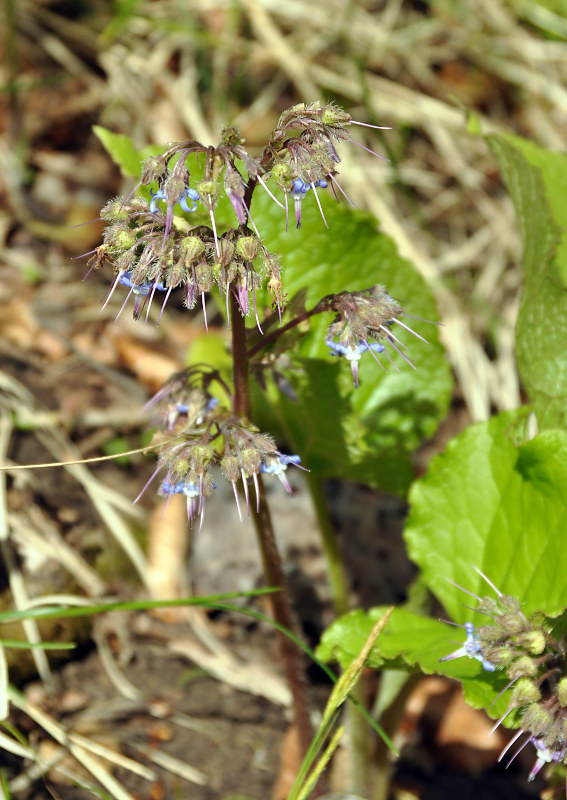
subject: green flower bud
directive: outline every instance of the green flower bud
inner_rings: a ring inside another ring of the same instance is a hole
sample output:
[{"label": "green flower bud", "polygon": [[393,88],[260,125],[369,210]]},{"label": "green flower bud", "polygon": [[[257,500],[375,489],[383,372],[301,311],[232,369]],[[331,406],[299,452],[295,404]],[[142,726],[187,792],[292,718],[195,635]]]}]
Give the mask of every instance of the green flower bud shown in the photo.
[{"label": "green flower bud", "polygon": [[219,244],[222,262],[226,264],[232,259],[234,253],[235,247],[234,243],[228,239],[223,238],[219,240]]},{"label": "green flower bud", "polygon": [[138,240],[136,233],[132,230],[121,230],[108,242],[113,250],[126,251],[135,246]]},{"label": "green flower bud", "polygon": [[236,147],[244,144],[245,140],[238,129],[233,126],[225,126],[221,129],[220,136],[220,140],[221,146],[230,147]]},{"label": "green flower bud", "polygon": [[506,667],[514,660],[515,656],[514,652],[510,648],[505,645],[491,645],[485,646],[482,642],[482,637],[479,635],[481,642],[482,651],[486,659],[497,666],[502,667]]},{"label": "green flower bud", "polygon": [[271,174],[279,188],[285,190],[289,189],[291,183],[293,178],[293,173],[290,165],[284,162],[278,162],[272,167]]},{"label": "green flower bud", "polygon": [[508,634],[516,634],[521,632],[525,625],[524,617],[519,613],[516,614],[510,613],[502,616],[497,620],[497,623],[504,632]]},{"label": "green flower bud", "polygon": [[252,262],[257,256],[260,243],[256,236],[245,236],[239,238],[236,245],[237,254],[246,261]]},{"label": "green flower bud", "polygon": [[191,470],[191,465],[188,459],[184,458],[177,458],[175,462],[172,467],[172,471],[175,477],[175,480],[183,480],[188,474]]},{"label": "green flower bud", "polygon": [[347,125],[351,120],[351,116],[341,109],[332,105],[328,105],[322,109],[321,120],[324,125]]},{"label": "green flower bud", "polygon": [[523,729],[528,731],[537,736],[549,730],[553,724],[553,718],[549,711],[548,711],[538,704],[534,703],[523,713],[521,725]]},{"label": "green flower bud", "polygon": [[211,461],[214,457],[214,451],[210,446],[204,445],[195,445],[191,450],[191,463],[192,469],[199,475],[203,473]]},{"label": "green flower bud", "polygon": [[498,599],[499,602],[504,611],[510,614],[520,614],[520,604],[518,600],[514,597],[505,595],[501,595]]},{"label": "green flower bud", "polygon": [[559,682],[556,690],[557,696],[559,703],[562,707],[567,707],[567,678],[562,678]]},{"label": "green flower bud", "polygon": [[535,656],[541,655],[544,651],[546,646],[546,637],[544,632],[540,630],[533,630],[518,634],[513,638],[514,644],[525,649],[530,653]]},{"label": "green flower bud", "polygon": [[100,215],[103,220],[113,223],[123,221],[128,218],[128,212],[125,208],[123,203],[124,201],[120,198],[115,198],[107,203],[101,210]]},{"label": "green flower bud", "polygon": [[511,693],[511,700],[510,705],[513,707],[535,703],[541,699],[541,693],[539,689],[533,681],[527,678],[522,678],[517,681]]},{"label": "green flower bud", "polygon": [[523,677],[536,677],[538,670],[538,666],[536,662],[528,656],[521,656],[515,660],[508,668],[508,676],[512,679]]},{"label": "green flower bud", "polygon": [[165,282],[168,288],[175,288],[181,284],[184,283],[187,277],[187,272],[185,267],[178,262],[177,264],[171,266],[167,271],[165,277]]},{"label": "green flower bud", "polygon": [[212,283],[212,271],[210,266],[205,262],[200,262],[195,268],[195,274],[198,288],[200,292],[206,292],[210,290]]},{"label": "green flower bud", "polygon": [[272,439],[268,436],[264,434],[259,434],[254,437],[254,445],[257,450],[265,454],[271,454],[276,453],[277,449]]},{"label": "green flower bud", "polygon": [[193,236],[187,236],[182,239],[179,246],[184,259],[185,264],[189,266],[192,264],[201,256],[205,249],[205,245],[199,237]]},{"label": "green flower bud", "polygon": [[499,627],[495,625],[489,626],[484,626],[479,629],[479,638],[483,641],[494,643],[498,641],[502,638],[502,631]]},{"label": "green flower bud", "polygon": [[197,184],[195,188],[201,198],[206,205],[210,208],[210,204],[215,202],[219,191],[219,185],[214,181],[210,180],[210,181],[205,180]]},{"label": "green flower bud", "polygon": [[258,474],[261,466],[261,457],[257,450],[253,448],[245,448],[241,453],[241,458],[240,458],[242,467],[248,475]]},{"label": "green flower bud", "polygon": [[146,185],[162,178],[167,173],[167,164],[163,155],[148,158],[144,163],[142,171],[142,175],[141,182]]},{"label": "green flower bud", "polygon": [[225,456],[221,461],[221,468],[225,476],[230,482],[235,483],[240,477],[240,471],[237,459],[233,456]]}]

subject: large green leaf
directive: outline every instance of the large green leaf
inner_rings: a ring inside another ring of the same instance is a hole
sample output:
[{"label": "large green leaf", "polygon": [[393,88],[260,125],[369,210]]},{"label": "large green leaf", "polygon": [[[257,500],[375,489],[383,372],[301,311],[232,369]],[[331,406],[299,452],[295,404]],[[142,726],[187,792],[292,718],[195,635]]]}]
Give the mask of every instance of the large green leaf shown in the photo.
[{"label": "large green leaf", "polygon": [[452,619],[461,623],[471,619],[471,611],[464,606],[476,603],[450,581],[479,596],[495,594],[473,569],[473,565],[483,571],[499,590],[520,600],[527,615],[539,610],[549,616],[557,616],[567,607],[567,583],[565,579],[565,541],[567,513],[567,432],[547,431],[520,445],[514,443],[513,424],[521,412],[508,412],[488,422],[472,426],[449,444],[445,452],[432,461],[427,475],[415,483],[410,494],[411,510],[405,533],[410,556],[421,568],[423,579],[443,604]]},{"label": "large green leaf", "polygon": [[525,285],[516,331],[516,343],[518,363],[522,380],[538,415],[540,428],[567,427],[567,278],[567,155],[542,148],[533,143],[512,135],[497,135],[486,138],[498,160],[515,207],[524,242],[523,265]]},{"label": "large green leaf", "polygon": [[[500,716],[507,709],[507,699],[505,695],[496,702],[496,698],[506,684],[507,679],[503,672],[488,673],[477,660],[465,657],[447,661],[439,660],[459,648],[466,638],[463,630],[418,614],[403,608],[396,608],[371,652],[368,661],[370,667],[402,670],[427,674],[438,673],[460,680],[463,685],[467,701],[476,708],[489,708],[493,716]],[[316,654],[324,661],[338,661],[344,670],[359,653],[374,624],[384,614],[386,607],[360,610],[351,612],[335,621],[324,633]]]},{"label": "large green leaf", "polygon": [[[369,354],[360,361],[360,389],[354,391],[349,365],[330,356],[325,344],[326,330],[332,318],[326,314],[311,319],[311,329],[300,342],[297,349],[301,374],[291,381],[298,397],[297,403],[270,395],[271,409],[266,409],[266,395],[256,395],[256,411],[267,426],[276,426],[307,459],[305,464],[319,475],[358,480],[400,493],[406,492],[413,475],[411,455],[425,438],[432,435],[447,409],[452,385],[450,371],[434,325],[405,318],[405,322],[431,343],[425,344],[400,327],[396,333],[408,347],[409,356],[418,367],[415,371],[391,350],[398,372],[385,359],[386,374]],[[366,214],[348,209],[319,192],[330,229],[325,228],[311,192],[303,202],[303,224],[299,232],[294,226],[285,232],[285,214],[262,192],[254,198],[253,214],[265,244],[282,257],[284,289],[289,296],[306,289],[306,307],[311,308],[326,294],[365,289],[378,283],[384,284],[392,296],[401,302],[410,314],[432,320],[438,319],[434,301],[424,282],[411,264],[399,256],[392,241],[377,231],[376,222]]]}]

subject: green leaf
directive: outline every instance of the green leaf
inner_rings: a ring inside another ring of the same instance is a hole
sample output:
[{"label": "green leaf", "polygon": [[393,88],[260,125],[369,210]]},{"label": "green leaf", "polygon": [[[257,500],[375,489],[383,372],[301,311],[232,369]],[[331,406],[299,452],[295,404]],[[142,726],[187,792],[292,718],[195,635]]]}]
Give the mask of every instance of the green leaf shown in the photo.
[{"label": "green leaf", "polygon": [[122,134],[116,134],[101,126],[95,124],[93,131],[109,154],[114,162],[119,166],[124,176],[139,178],[141,171],[141,166],[144,158],[139,150],[135,147],[131,138]]},{"label": "green leaf", "polygon": [[[462,681],[467,701],[476,708],[489,708],[493,716],[500,716],[507,708],[507,696],[494,701],[507,683],[507,677],[501,672],[487,673],[478,661],[465,657],[449,661],[439,661],[445,656],[456,650],[466,637],[463,630],[398,607],[392,614],[370,655],[368,666],[375,668],[404,670],[410,672],[418,671],[427,674],[438,673]],[[337,661],[345,670],[359,652],[374,624],[387,611],[384,606],[367,611],[357,610],[337,619],[324,633],[316,655],[324,661]]]},{"label": "green leaf", "polygon": [[526,390],[535,407],[541,428],[567,427],[567,278],[567,156],[563,153],[547,150],[521,138],[509,135],[487,136],[487,141],[497,158],[514,204],[523,238],[523,267],[525,286],[516,329],[516,343],[519,371]]},{"label": "green leaf", "polygon": [[[417,366],[415,371],[391,349],[391,354],[399,372],[384,357],[385,374],[369,354],[360,361],[360,389],[354,390],[348,362],[331,357],[325,343],[326,329],[333,317],[327,314],[312,318],[310,331],[300,342],[297,349],[301,374],[294,379],[291,372],[287,373],[299,400],[296,404],[282,397],[274,409],[266,409],[265,396],[256,395],[255,409],[265,422],[275,426],[305,458],[306,465],[321,477],[332,476],[358,480],[402,494],[406,491],[413,476],[411,455],[424,439],[432,435],[447,409],[452,385],[451,375],[435,325],[406,318],[405,322],[431,343],[426,345],[399,326],[395,333],[407,346],[407,353]],[[347,209],[319,191],[329,229],[324,228],[312,191],[303,202],[303,221],[301,230],[285,230],[284,214],[263,192],[254,197],[252,213],[266,245],[282,257],[284,289],[289,297],[306,288],[306,308],[311,308],[325,295],[346,290],[363,290],[380,282],[412,315],[436,321],[437,313],[431,293],[413,266],[399,256],[392,241],[377,231],[376,221],[364,213]]]},{"label": "green leaf", "polygon": [[558,616],[567,606],[567,584],[564,579],[565,523],[567,516],[567,432],[546,431],[530,441],[516,445],[514,424],[524,412],[505,412],[489,422],[472,426],[449,444],[445,452],[431,462],[427,475],[415,483],[410,493],[411,510],[405,533],[409,555],[420,566],[424,581],[442,603],[452,619],[459,622],[475,621],[475,614],[465,606],[476,604],[450,580],[477,596],[494,596],[494,592],[472,567],[482,570],[501,592],[514,596],[522,603],[524,613],[542,612],[548,616]]}]

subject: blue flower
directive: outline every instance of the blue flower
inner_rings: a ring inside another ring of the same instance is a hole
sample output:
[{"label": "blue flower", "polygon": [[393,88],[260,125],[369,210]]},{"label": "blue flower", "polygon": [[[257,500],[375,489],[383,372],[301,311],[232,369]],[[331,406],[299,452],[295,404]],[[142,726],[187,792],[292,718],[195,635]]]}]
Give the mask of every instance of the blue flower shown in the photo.
[{"label": "blue flower", "polygon": [[[162,481],[158,491],[159,495],[168,499],[173,495],[178,494],[184,494],[187,500],[187,514],[190,524],[198,514],[200,518],[200,528],[202,527],[204,515],[205,503],[205,495],[203,491],[203,486],[198,483],[192,483],[188,481],[181,481],[174,483],[170,482],[167,478]],[[216,488],[215,484],[210,483],[207,493]]]},{"label": "blue flower", "polygon": [[528,777],[528,781],[533,781],[539,772],[545,764],[553,762],[557,763],[563,760],[567,752],[567,745],[556,749],[547,746],[543,738],[538,738],[532,735],[528,741],[532,742],[536,749],[537,759]]},{"label": "blue flower", "polygon": [[133,284],[131,280],[132,276],[132,272],[124,272],[119,275],[118,280],[119,283],[131,289],[134,294],[137,295],[147,296],[152,289],[155,289],[159,291],[166,291],[166,288],[162,282],[144,282],[140,284]]},{"label": "blue flower", "polygon": [[160,486],[158,493],[161,496],[166,497],[175,494],[183,494],[189,498],[194,498],[199,496],[199,486],[191,483],[181,481],[176,483],[172,483],[165,479]]},{"label": "blue flower", "polygon": [[439,659],[441,661],[448,661],[463,657],[473,658],[481,663],[485,671],[494,672],[497,666],[484,657],[480,643],[476,632],[472,623],[469,622],[464,625],[466,633],[466,639],[463,645],[452,653]]},{"label": "blue flower", "polygon": [[[197,201],[199,200],[199,196],[196,190],[187,187],[184,190],[182,195],[177,201],[185,212],[192,213],[197,210]],[[167,202],[167,197],[166,193],[163,189],[159,189],[156,191],[149,189],[152,196],[149,207],[151,213],[156,214],[159,208],[159,202],[163,200]],[[187,202],[189,199],[190,203]]]},{"label": "blue flower", "polygon": [[[135,283],[132,282],[132,273],[130,270],[119,273],[113,285],[102,308],[105,308],[116,287],[119,283],[125,286],[130,290],[124,302],[115,319],[115,323],[125,307],[130,294],[134,294],[135,298],[134,315],[134,319],[139,319],[142,305],[142,299],[146,297],[151,293],[150,304],[155,291],[166,291],[164,284],[158,281]],[[149,305],[148,312],[146,319],[149,313]]]},{"label": "blue flower", "polygon": [[[328,184],[325,180],[319,180],[309,183],[297,177],[293,182],[290,192],[292,193],[294,199],[296,222],[296,228],[301,229],[301,204],[307,193],[312,187],[315,192],[316,188],[327,188]],[[328,227],[321,206],[319,199],[315,193],[316,200],[325,225]],[[287,229],[287,194],[286,196],[286,231]]]},{"label": "blue flower", "polygon": [[286,490],[291,494],[293,490],[286,477],[285,473],[289,464],[299,466],[301,460],[299,455],[285,455],[281,454],[278,456],[268,458],[260,465],[260,472],[277,476]]},{"label": "blue flower", "polygon": [[327,339],[326,344],[329,348],[332,355],[343,356],[351,363],[351,367],[355,389],[358,388],[358,363],[362,355],[367,351],[371,353],[381,366],[381,364],[375,353],[381,353],[385,350],[384,346],[378,343],[371,343],[360,341],[358,345],[346,345],[340,342],[336,342],[331,339]]}]

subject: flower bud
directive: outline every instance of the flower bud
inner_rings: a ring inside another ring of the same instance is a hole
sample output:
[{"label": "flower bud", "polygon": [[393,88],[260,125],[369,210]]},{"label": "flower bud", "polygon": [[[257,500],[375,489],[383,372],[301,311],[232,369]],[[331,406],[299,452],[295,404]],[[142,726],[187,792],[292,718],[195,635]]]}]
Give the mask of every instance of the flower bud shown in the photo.
[{"label": "flower bud", "polygon": [[288,190],[293,178],[293,173],[289,164],[284,162],[278,162],[272,167],[271,173],[277,185],[284,190]]},{"label": "flower bud", "polygon": [[237,147],[242,145],[245,143],[245,139],[236,127],[227,125],[221,128],[220,137],[220,142],[221,146],[230,147]]},{"label": "flower bud", "polygon": [[187,458],[177,458],[172,467],[172,471],[174,474],[176,479],[182,480],[188,475],[191,470],[191,464]]},{"label": "flower bud", "polygon": [[533,703],[524,713],[522,717],[522,728],[538,736],[547,731],[553,726],[553,718],[550,712],[537,703]]},{"label": "flower bud", "polygon": [[277,452],[277,449],[274,443],[270,437],[264,434],[259,434],[254,437],[254,445],[257,450],[263,453],[268,454],[273,454]]},{"label": "flower bud", "polygon": [[514,654],[512,650],[505,645],[491,645],[487,646],[482,646],[482,651],[487,660],[499,667],[507,667],[514,659]]},{"label": "flower bud", "polygon": [[248,475],[258,474],[260,472],[261,462],[261,457],[257,450],[249,447],[244,449],[241,453],[240,462],[241,460],[241,466]]},{"label": "flower bud", "polygon": [[558,684],[556,690],[559,703],[562,707],[567,707],[567,677],[561,679]]},{"label": "flower bud", "polygon": [[332,105],[324,107],[321,114],[321,120],[324,125],[345,125],[351,122],[351,116],[341,109]]},{"label": "flower bud", "polygon": [[538,666],[536,662],[528,656],[521,656],[515,660],[508,668],[508,676],[512,679],[523,677],[536,677],[538,670]]},{"label": "flower bud", "polygon": [[480,639],[487,642],[494,643],[502,639],[502,630],[496,625],[492,625],[488,626],[482,626],[479,630],[479,635]]},{"label": "flower bud", "polygon": [[520,614],[520,604],[518,600],[514,597],[505,595],[501,595],[498,599],[501,606],[505,612],[512,614]]},{"label": "flower bud", "polygon": [[521,613],[509,613],[500,617],[497,621],[497,623],[506,634],[516,634],[522,631],[525,625],[525,619]]},{"label": "flower bud", "polygon": [[189,266],[197,260],[205,250],[205,245],[199,237],[195,236],[187,236],[182,239],[180,243],[180,249],[183,256],[185,264]]},{"label": "flower bud", "polygon": [[122,251],[126,251],[135,246],[138,240],[138,238],[133,230],[119,230],[116,235],[109,239],[109,244],[112,250]]},{"label": "flower bud", "polygon": [[163,155],[150,157],[144,162],[141,180],[142,184],[146,185],[162,178],[167,173],[167,164]]},{"label": "flower bud", "polygon": [[209,264],[205,262],[200,262],[195,268],[195,275],[199,292],[209,291],[211,287],[213,277],[211,268]]},{"label": "flower bud", "polygon": [[128,217],[128,212],[124,206],[123,199],[117,198],[108,202],[102,209],[100,213],[101,219],[112,223],[126,220]]},{"label": "flower bud", "polygon": [[259,245],[259,240],[254,236],[244,236],[239,238],[236,244],[236,250],[238,255],[246,261],[251,262],[255,259],[258,253]]},{"label": "flower bud", "polygon": [[518,634],[513,638],[514,644],[525,649],[532,655],[536,656],[540,655],[544,652],[546,645],[546,640],[545,633],[540,630],[533,630]]},{"label": "flower bud", "polygon": [[236,482],[240,477],[240,471],[237,459],[233,456],[228,455],[223,458],[220,465],[225,477],[232,483]]},{"label": "flower bud", "polygon": [[209,180],[203,180],[194,187],[205,204],[209,206],[216,201],[219,189],[218,185],[215,181]]},{"label": "flower bud", "polygon": [[195,445],[191,451],[191,468],[199,475],[203,473],[214,456],[214,451],[210,446],[204,445]]},{"label": "flower bud", "polygon": [[511,693],[511,700],[510,705],[513,707],[535,703],[541,699],[541,692],[534,682],[526,678],[522,678],[517,681]]}]

